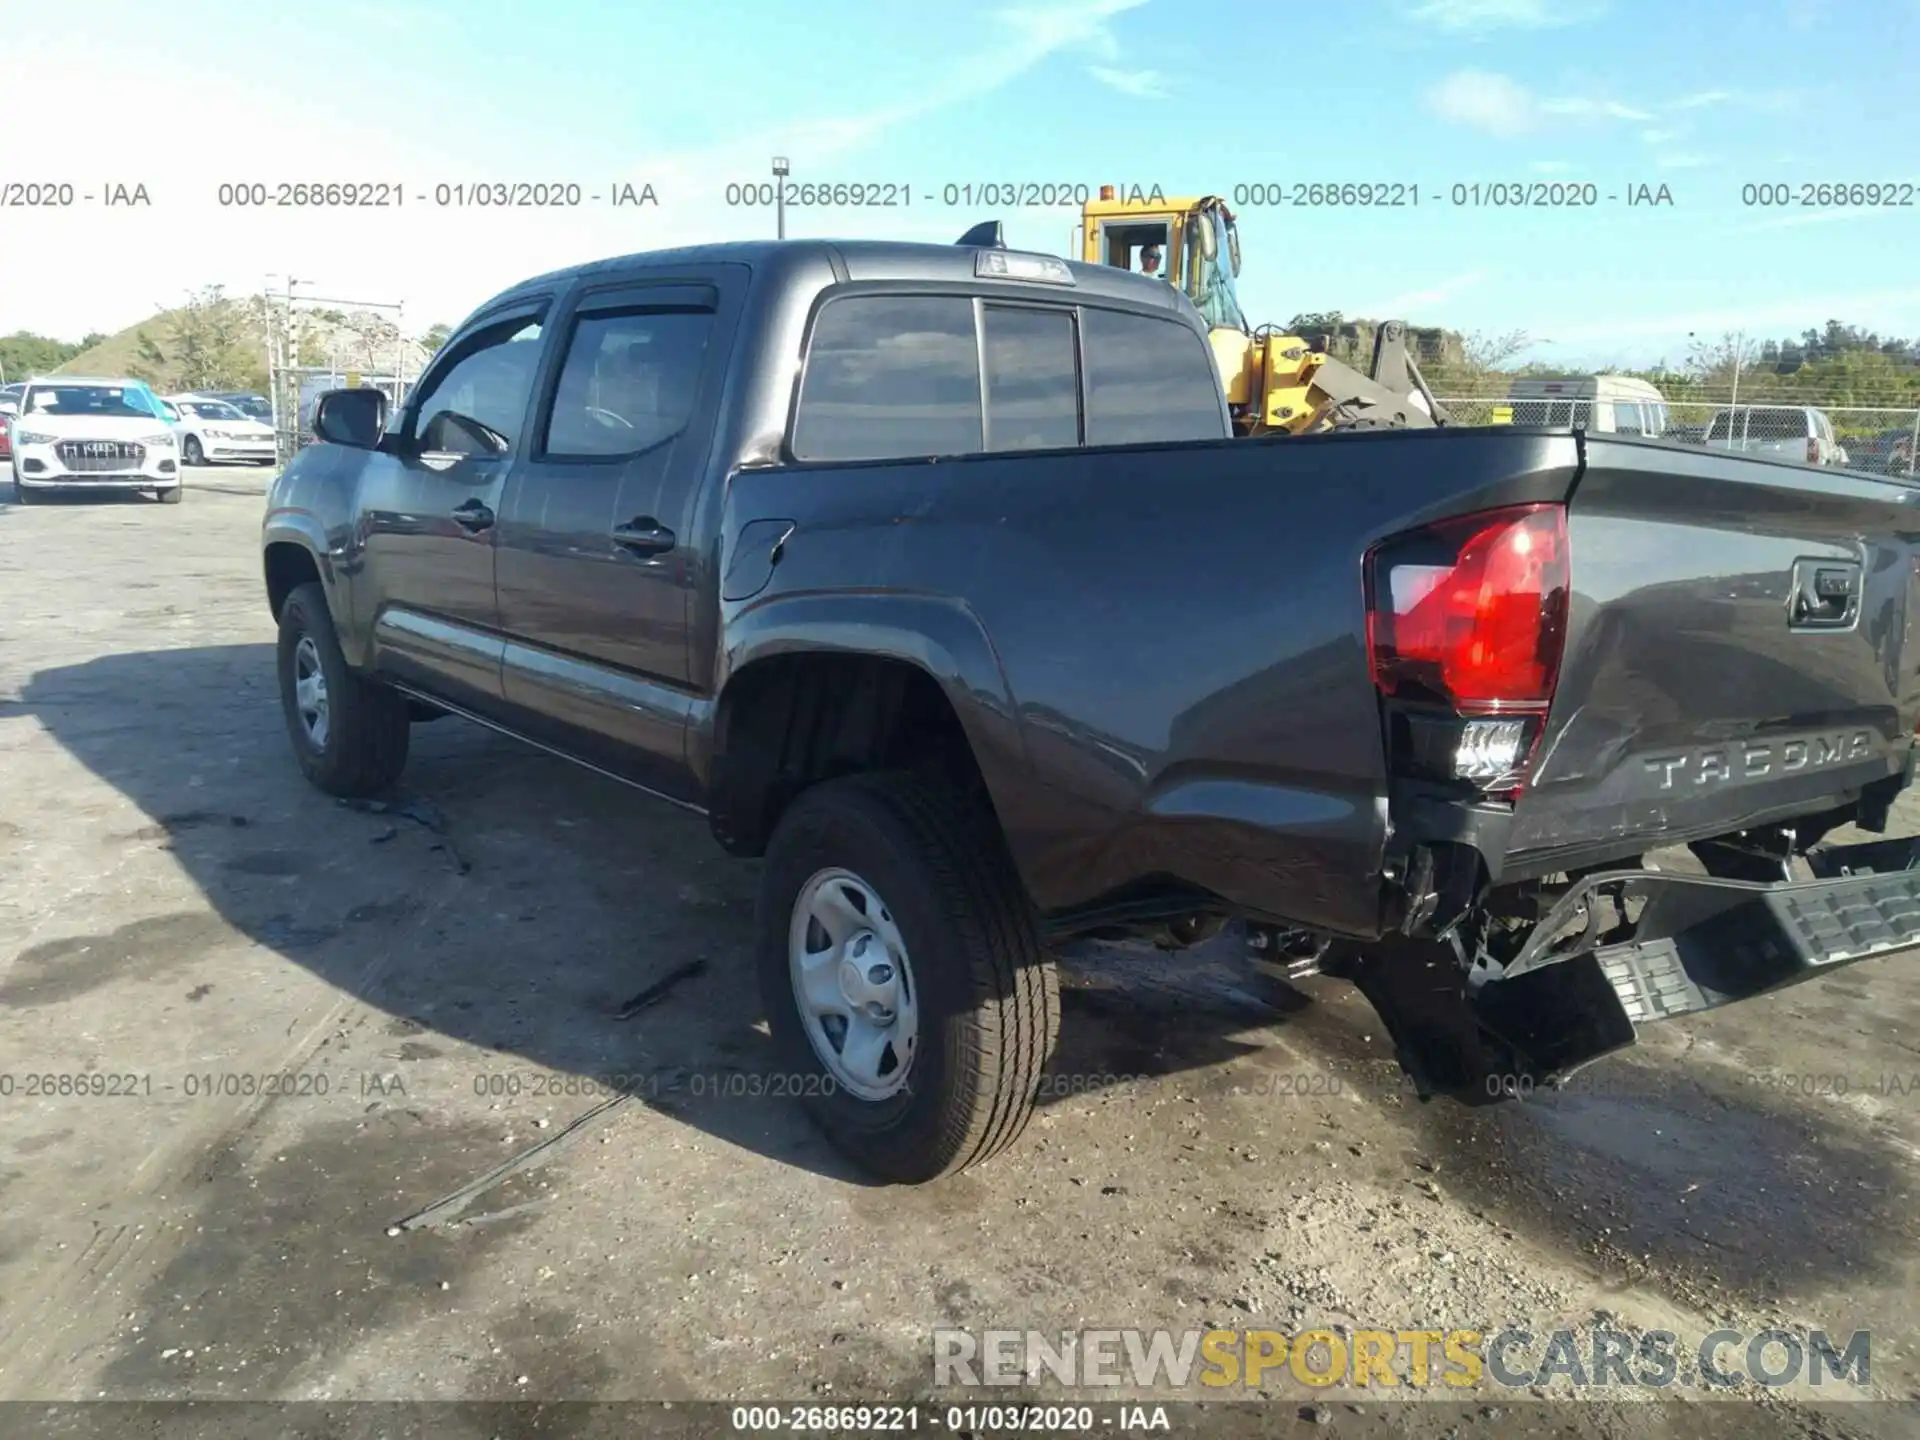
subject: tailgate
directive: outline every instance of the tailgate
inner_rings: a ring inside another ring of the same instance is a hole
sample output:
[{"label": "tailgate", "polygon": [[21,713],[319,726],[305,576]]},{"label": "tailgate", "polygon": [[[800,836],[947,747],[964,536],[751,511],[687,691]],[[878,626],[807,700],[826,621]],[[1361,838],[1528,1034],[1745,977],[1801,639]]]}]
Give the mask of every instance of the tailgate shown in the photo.
[{"label": "tailgate", "polygon": [[1517,803],[1507,852],[1510,875],[1583,864],[1851,803],[1863,786],[1904,770],[1920,701],[1906,635],[1920,525],[1920,491],[1862,476],[1738,455],[1703,453],[1643,442],[1590,438],[1567,517],[1573,586],[1565,659],[1529,787]]}]

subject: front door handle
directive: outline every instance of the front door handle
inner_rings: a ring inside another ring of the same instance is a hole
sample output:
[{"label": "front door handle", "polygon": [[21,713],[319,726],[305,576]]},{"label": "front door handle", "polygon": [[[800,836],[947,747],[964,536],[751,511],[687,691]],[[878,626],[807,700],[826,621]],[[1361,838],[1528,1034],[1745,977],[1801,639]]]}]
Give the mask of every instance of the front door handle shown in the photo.
[{"label": "front door handle", "polygon": [[491,527],[495,522],[494,512],[475,497],[454,508],[452,514],[457,523],[471,533],[478,533]]},{"label": "front door handle", "polygon": [[650,517],[639,517],[610,531],[610,537],[617,544],[639,555],[655,555],[672,549],[677,542],[674,533]]}]

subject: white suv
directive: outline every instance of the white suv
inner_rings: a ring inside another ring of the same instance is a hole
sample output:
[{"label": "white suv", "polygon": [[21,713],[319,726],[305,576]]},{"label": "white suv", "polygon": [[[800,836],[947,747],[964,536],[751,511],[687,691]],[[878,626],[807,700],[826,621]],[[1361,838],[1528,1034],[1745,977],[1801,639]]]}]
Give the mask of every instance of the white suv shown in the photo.
[{"label": "white suv", "polygon": [[12,478],[17,502],[32,503],[49,492],[67,489],[149,490],[165,503],[178,503],[183,496],[176,438],[157,397],[144,383],[133,379],[53,376],[27,381],[10,424]]}]

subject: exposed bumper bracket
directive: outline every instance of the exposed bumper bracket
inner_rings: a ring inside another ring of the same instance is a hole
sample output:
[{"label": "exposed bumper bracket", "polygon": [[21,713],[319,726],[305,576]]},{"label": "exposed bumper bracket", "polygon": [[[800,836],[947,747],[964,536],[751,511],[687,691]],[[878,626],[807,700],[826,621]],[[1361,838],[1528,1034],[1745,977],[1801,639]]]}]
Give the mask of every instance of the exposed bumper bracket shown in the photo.
[{"label": "exposed bumper bracket", "polygon": [[[1634,1043],[1640,1025],[1750,999],[1858,961],[1920,947],[1920,838],[1814,849],[1805,856],[1814,879],[1764,883],[1638,870],[1607,871],[1583,878],[1548,912],[1519,954],[1503,967],[1477,967],[1453,987],[1436,984],[1445,968],[1440,946],[1387,945],[1374,952],[1356,979],[1393,1033],[1402,1061],[1421,1089],[1480,1104],[1513,1093],[1513,1082],[1551,1085],[1594,1060]],[[1610,907],[1626,924],[1603,928],[1593,918]]]}]

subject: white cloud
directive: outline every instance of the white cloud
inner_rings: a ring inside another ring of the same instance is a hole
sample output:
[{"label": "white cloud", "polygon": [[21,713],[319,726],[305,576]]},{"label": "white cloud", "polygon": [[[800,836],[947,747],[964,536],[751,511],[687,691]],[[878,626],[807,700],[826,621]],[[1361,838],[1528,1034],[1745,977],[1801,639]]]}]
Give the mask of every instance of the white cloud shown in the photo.
[{"label": "white cloud", "polygon": [[1537,102],[1530,91],[1511,78],[1490,72],[1463,70],[1448,75],[1428,93],[1428,106],[1444,120],[1501,137],[1515,137],[1530,131],[1537,122]]},{"label": "white cloud", "polygon": [[1656,164],[1662,169],[1689,169],[1705,167],[1715,163],[1714,157],[1690,153],[1675,153],[1656,157]]},{"label": "white cloud", "polygon": [[[802,115],[677,152],[640,134],[613,147],[596,138],[574,147],[577,178],[589,192],[627,181],[655,186],[659,208],[482,211],[416,206],[415,195],[435,182],[491,178],[503,167],[489,139],[460,126],[391,126],[377,104],[383,62],[370,62],[361,94],[237,75],[215,87],[187,86],[169,102],[182,133],[222,135],[222,164],[211,173],[194,147],[138,147],[135,166],[120,121],[87,117],[61,130],[67,173],[144,180],[155,197],[152,210],[103,215],[98,211],[47,212],[7,231],[9,273],[36,276],[32,287],[0,287],[0,333],[19,327],[60,335],[116,330],[208,283],[223,283],[231,294],[258,290],[267,269],[310,277],[321,294],[404,301],[409,325],[454,319],[517,278],[599,257],[685,244],[773,235],[771,207],[727,207],[722,196],[728,180],[766,178],[771,155],[790,155],[796,180],[893,180],[858,172],[855,162],[880,139],[940,111],[973,102],[1061,58],[1128,70],[1111,24],[1147,0],[1012,0],[980,32],[979,48],[942,63],[938,81],[842,111]],[[215,205],[215,182],[230,178],[290,178],[288,156],[299,157],[298,172],[328,178],[363,174],[376,156],[379,170],[407,183],[404,208],[385,210],[236,210]],[[924,209],[917,192],[910,207],[788,211],[788,234],[950,240],[980,215]],[[89,53],[89,75],[105,92],[138,93],[155,72],[192,57],[164,28],[159,36],[129,35]],[[28,78],[72,47],[60,25],[48,19],[41,34],[11,31],[0,53],[0,93],[26,93]],[[542,136],[543,116],[530,95],[502,113],[527,145],[567,146],[566,136]],[[1009,237],[1060,250],[1065,235],[1046,239],[1051,218],[1009,216]],[[931,164],[906,178],[921,188],[964,177]],[[138,265],[100,266],[107,243],[138,255]]]},{"label": "white cloud", "polygon": [[1530,168],[1536,172],[1544,174],[1559,174],[1569,172],[1572,167],[1569,162],[1557,160],[1543,160],[1532,162]]},{"label": "white cloud", "polygon": [[1667,143],[1679,137],[1680,131],[1669,129],[1649,129],[1641,132],[1641,140],[1650,145],[1658,145]]},{"label": "white cloud", "polygon": [[1676,101],[1671,108],[1678,110],[1688,110],[1702,108],[1727,103],[1735,98],[1732,92],[1721,90],[1709,90],[1695,93]]},{"label": "white cloud", "polygon": [[1545,114],[1586,118],[1603,118],[1639,122],[1652,121],[1655,117],[1651,112],[1610,100],[1573,97],[1542,100],[1539,107]]},{"label": "white cloud", "polygon": [[1088,73],[1103,84],[1124,94],[1143,99],[1165,99],[1170,93],[1166,79],[1159,71],[1149,70],[1128,71],[1106,66],[1089,66]]},{"label": "white cloud", "polygon": [[1429,107],[1444,120],[1506,139],[1562,121],[1651,123],[1656,117],[1652,111],[1611,98],[1573,96],[1541,97],[1507,74],[1462,68],[1446,76],[1426,94]]},{"label": "white cloud", "polygon": [[1423,0],[1406,13],[1409,19],[1452,32],[1481,32],[1508,28],[1539,29],[1576,24],[1592,17],[1597,11],[1594,7],[1577,3],[1573,0]]}]

